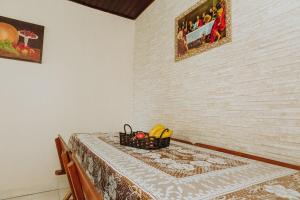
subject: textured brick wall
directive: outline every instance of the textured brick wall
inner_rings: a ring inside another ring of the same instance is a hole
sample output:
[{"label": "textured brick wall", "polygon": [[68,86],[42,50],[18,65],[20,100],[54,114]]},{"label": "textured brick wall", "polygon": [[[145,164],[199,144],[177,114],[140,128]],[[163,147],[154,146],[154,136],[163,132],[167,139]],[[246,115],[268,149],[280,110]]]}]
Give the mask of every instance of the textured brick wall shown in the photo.
[{"label": "textured brick wall", "polygon": [[239,0],[232,0],[233,34],[233,42],[177,63],[174,62],[174,18],[197,2],[196,0],[157,0],[136,20],[136,33],[134,67],[134,103],[135,127],[148,130],[153,124],[159,122],[164,123],[174,130],[177,137],[184,138],[192,141],[205,143],[254,154],[295,164],[300,164],[300,19],[300,0],[255,0],[251,1]]}]

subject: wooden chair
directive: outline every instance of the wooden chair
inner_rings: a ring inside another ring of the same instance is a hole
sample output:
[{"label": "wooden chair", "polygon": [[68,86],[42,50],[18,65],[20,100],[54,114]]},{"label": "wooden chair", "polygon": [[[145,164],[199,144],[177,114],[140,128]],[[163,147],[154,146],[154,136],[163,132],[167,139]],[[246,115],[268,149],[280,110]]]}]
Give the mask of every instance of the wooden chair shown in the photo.
[{"label": "wooden chair", "polygon": [[94,186],[91,182],[90,180],[85,173],[84,169],[82,168],[73,153],[71,157],[71,161],[67,166],[67,170],[70,176],[71,181],[74,192],[75,198],[78,200],[103,200],[103,196],[102,193],[97,192]]},{"label": "wooden chair", "polygon": [[70,161],[71,152],[67,145],[60,135],[55,139],[55,141],[56,147],[60,163],[61,167],[61,169],[55,171],[55,174],[60,176],[61,175],[65,175],[66,173],[70,187],[70,192],[69,190],[63,199],[64,200],[69,200],[73,195],[73,199],[76,200],[76,199],[74,196],[74,191],[71,183],[69,174],[65,172],[67,172],[67,165]]},{"label": "wooden chair", "polygon": [[61,169],[55,171],[55,174],[58,175],[65,175],[66,173],[66,172],[64,168],[61,155],[62,155],[62,152],[67,150],[67,145],[66,147],[65,143],[60,135],[58,135],[58,136],[55,140],[56,147],[58,155],[59,161],[60,161]]}]

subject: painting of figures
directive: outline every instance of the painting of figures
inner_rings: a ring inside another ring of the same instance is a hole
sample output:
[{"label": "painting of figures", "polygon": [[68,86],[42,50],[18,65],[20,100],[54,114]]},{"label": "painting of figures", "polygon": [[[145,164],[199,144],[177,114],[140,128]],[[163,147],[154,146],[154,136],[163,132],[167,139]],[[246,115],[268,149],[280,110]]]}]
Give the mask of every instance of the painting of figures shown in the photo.
[{"label": "painting of figures", "polygon": [[178,17],[176,18],[175,33],[175,61],[179,61],[186,58],[205,51],[212,48],[222,45],[231,41],[231,0],[202,0]]}]

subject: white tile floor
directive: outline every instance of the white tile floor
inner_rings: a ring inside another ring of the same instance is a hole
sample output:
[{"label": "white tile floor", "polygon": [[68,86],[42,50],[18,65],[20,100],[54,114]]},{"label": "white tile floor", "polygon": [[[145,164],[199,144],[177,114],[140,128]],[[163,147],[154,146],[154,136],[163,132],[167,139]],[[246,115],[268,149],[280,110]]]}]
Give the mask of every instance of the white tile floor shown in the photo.
[{"label": "white tile floor", "polygon": [[31,195],[25,196],[14,198],[6,199],[9,200],[63,200],[64,195],[66,194],[69,189],[67,188],[65,189],[57,190],[49,192],[47,192]]}]

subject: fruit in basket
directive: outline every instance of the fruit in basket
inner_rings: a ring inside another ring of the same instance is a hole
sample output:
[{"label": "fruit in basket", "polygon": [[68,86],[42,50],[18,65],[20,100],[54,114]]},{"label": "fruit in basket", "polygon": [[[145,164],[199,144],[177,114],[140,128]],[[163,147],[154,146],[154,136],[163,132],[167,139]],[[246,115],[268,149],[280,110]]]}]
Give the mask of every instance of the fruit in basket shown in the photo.
[{"label": "fruit in basket", "polygon": [[155,138],[160,138],[160,137],[162,133],[165,129],[165,128],[161,129],[160,129],[156,131],[153,135]]},{"label": "fruit in basket", "polygon": [[163,133],[162,138],[166,138],[171,137],[172,133],[173,135],[173,130],[167,130],[167,131]]},{"label": "fruit in basket", "polygon": [[170,136],[174,133],[173,132],[172,130],[168,130],[164,132],[164,134],[163,131],[167,128],[165,126],[161,124],[158,124],[156,125],[150,130],[149,135],[151,137],[160,138],[161,135],[163,132],[163,136],[162,134],[162,138],[163,138],[172,137]]},{"label": "fruit in basket", "polygon": [[149,136],[151,137],[155,136],[159,131],[161,134],[161,130],[162,132],[165,128],[165,126],[161,124],[158,124],[154,126],[149,132]]},{"label": "fruit in basket", "polygon": [[[173,133],[173,131],[168,129],[168,130],[165,131],[165,129],[160,129],[162,130],[158,130],[153,136],[156,138],[161,138],[159,137],[164,138],[170,137]],[[162,137],[161,135],[162,133]]]},{"label": "fruit in basket", "polygon": [[137,133],[136,133],[135,137],[138,139],[144,139],[146,135],[144,132],[139,132]]}]

